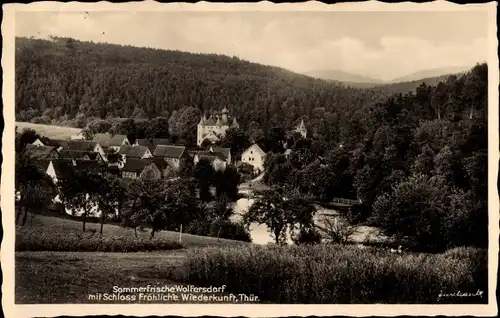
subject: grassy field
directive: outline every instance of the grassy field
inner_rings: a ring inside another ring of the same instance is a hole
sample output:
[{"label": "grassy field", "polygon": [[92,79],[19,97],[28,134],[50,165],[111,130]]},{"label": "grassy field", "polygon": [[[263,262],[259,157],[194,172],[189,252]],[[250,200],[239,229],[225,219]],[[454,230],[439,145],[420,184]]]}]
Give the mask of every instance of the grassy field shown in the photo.
[{"label": "grassy field", "polygon": [[39,135],[54,139],[70,139],[71,136],[79,134],[83,129],[76,128],[59,126],[49,125],[37,124],[26,122],[16,122],[16,126],[18,127],[18,132],[22,132],[25,128],[29,128],[35,130]]},{"label": "grassy field", "polygon": [[[97,293],[112,294],[114,285],[120,288],[155,286],[187,286],[187,284],[163,278],[169,275],[168,273],[181,265],[184,258],[185,250],[163,252],[143,253],[55,252],[16,252],[15,295],[15,303],[24,304],[46,303],[50,304],[65,303],[183,303],[181,292],[174,292],[179,298],[178,302],[173,299],[166,300],[139,299],[138,293],[122,293],[122,296],[131,295],[136,295],[136,300],[104,300],[105,296],[99,301],[89,299],[89,295],[93,295]],[[219,292],[215,295],[226,295],[228,294]],[[194,292],[195,296],[202,293]]]},{"label": "grassy field", "polygon": [[[82,223],[78,221],[55,217],[39,215],[34,218],[32,224],[29,220],[22,231],[29,232],[32,227],[33,231],[52,231],[59,234],[54,238],[64,237],[63,233],[69,233],[82,232]],[[187,234],[183,232],[181,242],[184,247],[226,246],[235,246],[250,244],[245,242],[202,236]],[[135,240],[134,230],[130,228],[125,228],[117,225],[105,224],[103,230],[103,235],[110,237],[128,237]],[[161,231],[155,235],[155,240],[167,242],[179,242],[179,232]],[[98,232],[100,228],[100,224],[96,223],[87,223],[86,226],[88,232]],[[137,233],[140,238],[149,240],[150,232],[137,230]],[[41,230],[40,227],[45,228]]]},{"label": "grassy field", "polygon": [[[185,263],[165,278],[191,282],[200,285],[217,285],[226,284],[231,292],[258,295],[261,299],[279,303],[329,303],[338,304],[359,303],[427,304],[458,303],[487,303],[487,268],[486,251],[469,248],[457,248],[442,254],[394,254],[385,249],[372,248],[360,249],[356,246],[334,245],[273,247],[266,247],[253,245],[242,248],[210,248],[188,251]],[[484,292],[483,297],[439,297],[440,293],[476,293],[478,289]]]},{"label": "grassy field", "polygon": [[[262,302],[283,303],[359,303],[443,304],[448,303],[485,303],[487,299],[487,262],[485,250],[469,248],[456,248],[441,254],[406,253],[394,254],[385,249],[338,245],[296,246],[261,246],[240,242],[185,234],[182,244],[188,248],[163,251],[124,253],[30,251],[16,252],[16,303],[75,303],[96,302],[89,299],[89,294],[110,293],[113,287],[176,286],[191,284],[198,286],[227,286],[225,293],[257,295]],[[65,239],[69,232],[81,231],[81,222],[44,216],[39,216],[33,220],[33,225],[26,225],[21,231],[37,231],[43,228],[54,233],[51,243]],[[135,238],[132,230],[113,225],[105,225],[105,234],[115,238],[122,237]],[[483,291],[483,297],[439,297],[443,293],[476,293],[478,289]],[[161,232],[157,239],[172,242],[176,241],[178,233]],[[90,228],[97,229],[99,224],[89,224]],[[136,299],[130,303],[149,302]],[[179,302],[173,301],[155,300],[150,302]],[[141,232],[142,237],[149,235]]]}]

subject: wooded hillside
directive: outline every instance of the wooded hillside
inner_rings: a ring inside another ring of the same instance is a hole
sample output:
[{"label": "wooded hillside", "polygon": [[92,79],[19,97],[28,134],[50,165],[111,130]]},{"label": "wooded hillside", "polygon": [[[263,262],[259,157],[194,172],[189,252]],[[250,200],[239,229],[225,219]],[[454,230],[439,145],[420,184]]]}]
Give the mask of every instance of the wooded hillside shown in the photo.
[{"label": "wooded hillside", "polygon": [[301,116],[312,116],[314,108],[321,107],[332,113],[342,114],[346,109],[355,109],[382,98],[381,93],[353,88],[348,88],[294,73],[280,68],[261,65],[226,56],[199,54],[76,41],[71,39],[56,38],[52,41],[18,38],[16,42],[16,112],[18,121],[31,121],[43,123],[59,123],[80,118],[78,116],[107,118],[113,117],[152,118],[158,116],[168,117],[173,111],[188,107],[194,107],[205,112],[226,107],[238,117],[238,121],[244,126],[254,121],[263,126],[290,125]]}]

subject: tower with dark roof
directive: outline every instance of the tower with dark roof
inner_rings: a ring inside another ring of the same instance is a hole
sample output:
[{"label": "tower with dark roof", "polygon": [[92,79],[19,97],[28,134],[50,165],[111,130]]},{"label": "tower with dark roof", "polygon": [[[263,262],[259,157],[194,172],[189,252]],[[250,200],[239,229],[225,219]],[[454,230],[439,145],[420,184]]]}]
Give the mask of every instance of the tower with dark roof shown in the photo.
[{"label": "tower with dark roof", "polygon": [[307,134],[307,130],[306,128],[303,120],[301,120],[300,124],[297,125],[295,129],[295,132],[297,132],[301,134],[303,138],[306,138]]}]

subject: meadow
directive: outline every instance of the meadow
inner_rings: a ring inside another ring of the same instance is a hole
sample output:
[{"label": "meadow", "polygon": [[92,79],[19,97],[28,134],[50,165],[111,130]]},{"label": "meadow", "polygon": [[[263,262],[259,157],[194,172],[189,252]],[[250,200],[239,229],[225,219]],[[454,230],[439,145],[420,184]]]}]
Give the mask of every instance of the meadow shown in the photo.
[{"label": "meadow", "polygon": [[[354,245],[276,246],[263,246],[241,242],[184,234],[181,246],[178,242],[178,233],[163,231],[150,242],[148,232],[138,232],[139,238],[135,238],[133,230],[114,225],[105,224],[102,238],[96,231],[100,224],[89,223],[89,233],[81,233],[81,222],[45,216],[37,216],[31,224],[17,228],[16,247],[16,303],[86,303],[89,293],[108,292],[114,286],[173,285],[218,286],[226,285],[228,293],[255,295],[264,303],[292,303],[371,304],[378,303],[395,304],[399,303],[410,304],[487,303],[487,250],[468,248],[456,248],[440,254],[408,253],[392,253],[387,249],[372,247],[360,248]],[[476,293],[477,289],[483,291],[483,297],[440,297],[440,293]]]},{"label": "meadow", "polygon": [[28,122],[16,122],[16,126],[18,127],[18,131],[21,132],[25,129],[32,129],[42,136],[54,139],[70,139],[71,136],[78,135],[83,129],[70,127],[52,125],[36,124]]},{"label": "meadow", "polygon": [[[361,249],[357,246],[333,245],[268,247],[252,245],[242,248],[211,248],[188,250],[183,266],[171,272],[168,278],[200,285],[227,285],[231,292],[258,295],[261,299],[277,303],[323,303],[346,304],[380,303],[397,304],[483,303],[487,302],[487,266],[486,251],[472,248],[456,248],[441,254],[395,254],[385,249],[375,248]],[[440,293],[470,292],[475,294],[478,289],[483,291],[483,297],[439,297]]]},{"label": "meadow", "polygon": [[249,244],[244,242],[182,233],[181,239],[179,242],[179,232],[163,231],[156,234],[154,238],[150,241],[150,232],[147,228],[145,231],[137,230],[137,239],[133,229],[113,224],[104,224],[103,235],[99,235],[100,224],[87,221],[86,232],[82,232],[82,223],[71,219],[40,215],[25,225],[16,227],[16,251],[90,251],[129,252],[176,249],[186,247],[223,246]]}]

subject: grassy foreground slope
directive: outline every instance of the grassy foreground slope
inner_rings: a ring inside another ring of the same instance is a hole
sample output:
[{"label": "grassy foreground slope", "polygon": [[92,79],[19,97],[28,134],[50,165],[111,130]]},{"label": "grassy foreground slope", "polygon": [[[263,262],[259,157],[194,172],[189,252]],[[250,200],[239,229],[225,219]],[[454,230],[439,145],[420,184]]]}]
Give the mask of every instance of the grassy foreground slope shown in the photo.
[{"label": "grassy foreground slope", "polygon": [[[82,233],[82,223],[74,220],[41,215],[35,217],[32,222],[28,221],[26,226],[18,228],[16,235],[16,249],[27,251],[105,251],[136,251],[141,250],[141,246],[149,246],[143,250],[167,250],[179,248],[179,232],[163,231],[157,233],[151,244],[149,239],[150,231],[137,231],[138,239],[135,238],[133,229],[105,223],[103,230],[104,239],[111,242],[104,242],[105,246],[115,246],[115,248],[108,247],[104,248],[101,243],[99,232],[100,224],[88,222],[86,226],[87,233]],[[235,246],[249,244],[244,242],[182,233],[181,243],[183,247],[226,246]],[[91,244],[95,244],[93,249]]]}]

